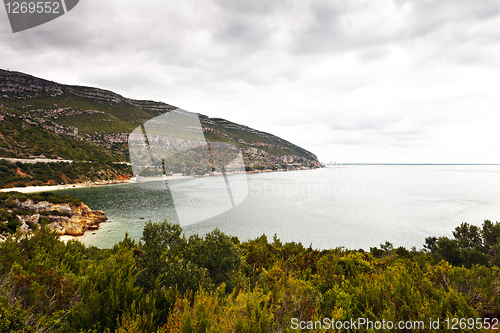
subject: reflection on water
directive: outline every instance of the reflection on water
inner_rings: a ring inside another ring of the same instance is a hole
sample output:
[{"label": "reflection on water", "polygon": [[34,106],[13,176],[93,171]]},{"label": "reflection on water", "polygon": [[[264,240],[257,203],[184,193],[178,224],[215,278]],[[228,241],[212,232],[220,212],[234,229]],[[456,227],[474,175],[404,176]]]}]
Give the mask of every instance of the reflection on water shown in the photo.
[{"label": "reflection on water", "polygon": [[[204,234],[217,228],[242,240],[258,237],[264,233],[271,239],[275,232],[282,241],[295,241],[314,248],[331,248],[339,246],[368,249],[388,240],[396,246],[421,248],[426,236],[451,235],[451,231],[463,221],[480,226],[485,218],[496,222],[500,216],[500,166],[350,166],[330,169],[254,174],[247,175],[249,195],[236,208],[199,223],[183,226],[186,234]],[[93,234],[89,233],[82,237],[82,242],[102,247],[110,247],[128,232],[131,237],[139,239],[145,222],[150,219],[154,222],[166,220],[177,223],[176,212],[171,198],[161,182],[152,182],[145,185],[127,184],[73,189],[61,191],[79,197],[93,209],[104,210],[110,221],[102,224],[100,229]],[[181,201],[175,203],[188,213],[190,206],[190,200]],[[204,191],[195,191],[188,195],[205,196]],[[210,204],[203,209],[211,210]]]}]

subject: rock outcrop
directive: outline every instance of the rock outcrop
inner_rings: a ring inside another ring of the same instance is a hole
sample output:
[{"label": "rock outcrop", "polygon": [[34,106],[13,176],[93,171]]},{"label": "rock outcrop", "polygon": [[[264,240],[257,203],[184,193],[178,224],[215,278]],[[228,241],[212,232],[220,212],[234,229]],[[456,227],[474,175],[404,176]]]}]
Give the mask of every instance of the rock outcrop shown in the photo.
[{"label": "rock outcrop", "polygon": [[30,224],[39,226],[41,217],[49,221],[48,227],[60,235],[82,236],[87,230],[95,230],[99,228],[100,224],[108,219],[103,212],[98,210],[91,210],[88,206],[83,203],[79,204],[55,204],[44,201],[36,203],[29,199],[23,202],[16,199],[18,209],[35,211],[37,214],[29,215],[16,215],[22,224],[21,230],[28,233]]}]

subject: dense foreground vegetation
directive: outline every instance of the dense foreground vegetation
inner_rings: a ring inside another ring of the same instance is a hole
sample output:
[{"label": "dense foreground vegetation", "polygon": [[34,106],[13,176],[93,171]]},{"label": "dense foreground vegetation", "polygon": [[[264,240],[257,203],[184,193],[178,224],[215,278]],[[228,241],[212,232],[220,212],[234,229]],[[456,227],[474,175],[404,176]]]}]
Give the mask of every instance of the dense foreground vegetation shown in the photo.
[{"label": "dense foreground vegetation", "polygon": [[[345,321],[360,318],[398,322],[407,320],[418,321],[441,320],[440,331],[446,331],[445,318],[466,318],[455,331],[481,331],[477,325],[494,322],[500,315],[500,279],[499,274],[500,224],[485,221],[481,229],[464,223],[455,230],[453,239],[428,237],[423,250],[395,248],[388,242],[367,252],[338,249],[318,251],[293,242],[284,244],[275,236],[271,242],[264,236],[241,243],[216,229],[203,237],[196,235],[186,238],[179,226],[166,223],[146,223],[140,243],[127,237],[110,249],[87,247],[76,241],[62,242],[50,231],[42,227],[27,237],[18,232],[0,244],[0,332],[294,332],[292,323],[302,321],[304,328],[326,318]],[[365,327],[357,327],[356,332],[370,331]],[[436,331],[427,326],[417,331]]]}]

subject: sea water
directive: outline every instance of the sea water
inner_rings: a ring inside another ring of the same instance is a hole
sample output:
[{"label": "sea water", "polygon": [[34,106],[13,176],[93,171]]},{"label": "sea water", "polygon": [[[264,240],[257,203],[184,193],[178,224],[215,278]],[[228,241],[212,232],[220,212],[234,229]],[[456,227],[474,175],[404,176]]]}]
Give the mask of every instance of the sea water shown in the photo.
[{"label": "sea water", "polygon": [[[271,242],[274,234],[283,242],[295,241],[319,249],[341,247],[367,250],[388,240],[395,246],[416,247],[420,250],[427,236],[451,236],[455,227],[464,222],[480,226],[485,219],[495,221],[500,220],[500,165],[366,165],[362,166],[341,166],[311,170],[248,174],[248,196],[236,207],[212,218],[193,224],[182,226],[187,236],[196,233],[203,235],[216,228],[243,241],[266,234]],[[93,209],[103,210],[110,221],[101,224],[100,230],[87,233],[79,239],[86,244],[104,248],[122,240],[126,232],[134,239],[139,240],[146,221],[158,222],[166,220],[179,224],[171,197],[162,182],[152,182],[144,184],[125,184],[72,189],[58,192],[73,195],[81,199]],[[211,195],[200,193],[194,195]]]}]

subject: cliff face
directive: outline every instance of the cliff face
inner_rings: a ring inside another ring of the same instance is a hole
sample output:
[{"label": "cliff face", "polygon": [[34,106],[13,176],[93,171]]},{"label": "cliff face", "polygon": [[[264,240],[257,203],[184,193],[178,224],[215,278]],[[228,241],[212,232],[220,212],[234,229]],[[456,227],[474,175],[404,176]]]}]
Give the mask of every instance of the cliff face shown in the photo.
[{"label": "cliff face", "polygon": [[219,118],[210,118],[200,114],[200,120],[204,129],[205,135],[208,139],[213,138],[214,141],[228,141],[238,145],[241,149],[247,169],[276,168],[294,169],[307,168],[317,168],[322,166],[318,160],[316,155],[288,141],[269,133],[259,131],[243,125],[238,124]]},{"label": "cliff face", "polygon": [[49,221],[48,227],[54,230],[57,234],[62,235],[81,236],[88,230],[94,230],[98,229],[101,223],[106,221],[107,219],[103,211],[93,210],[83,203],[79,204],[55,204],[44,201],[36,203],[29,199],[23,202],[16,200],[19,210],[31,210],[36,212],[36,214],[28,215],[16,215],[19,220],[22,224],[20,229],[24,232],[28,232],[31,226],[35,225],[40,227],[41,217]]},{"label": "cliff face", "polygon": [[241,148],[244,159],[246,168],[257,168],[264,166],[272,165],[290,170],[290,169],[313,168],[318,168],[322,166],[320,162],[315,158],[314,159],[310,158],[309,159],[301,156],[289,154],[281,156],[274,156],[261,149],[250,147],[252,148]]},{"label": "cliff face", "polygon": [[[65,85],[35,77],[22,73],[0,70],[0,116],[18,117],[24,122],[39,126],[45,130],[73,140],[95,144],[117,156],[120,161],[128,163],[128,136],[138,125],[167,112],[178,108],[162,102],[134,100],[122,96],[113,92],[97,88]],[[279,137],[219,118],[211,118],[200,114],[200,119],[206,139],[213,142],[228,142],[241,147],[247,169],[284,168],[313,168],[321,166],[316,156],[310,152]],[[12,157],[12,149],[2,147],[3,136],[8,140],[9,133],[0,133],[0,156]]]}]

